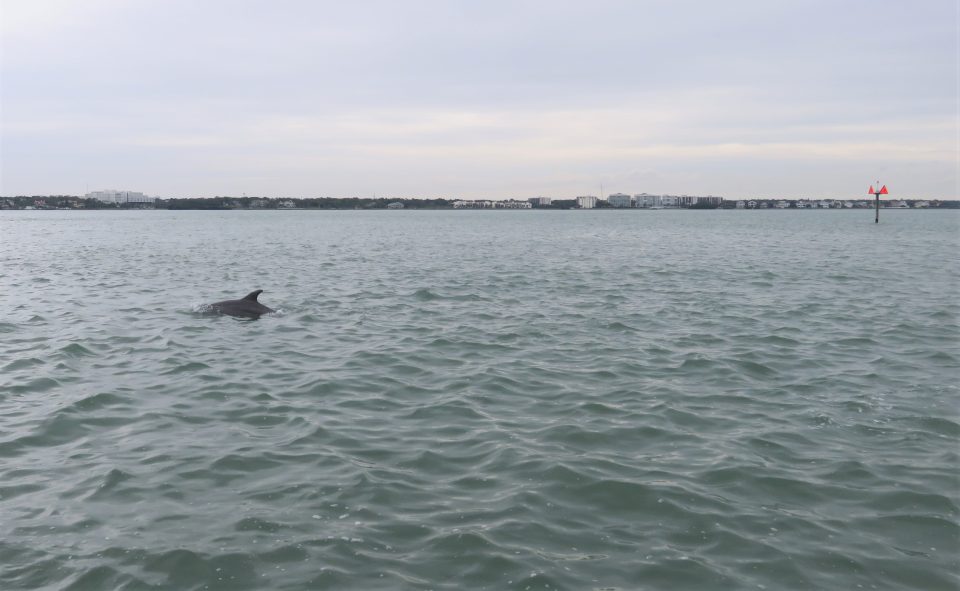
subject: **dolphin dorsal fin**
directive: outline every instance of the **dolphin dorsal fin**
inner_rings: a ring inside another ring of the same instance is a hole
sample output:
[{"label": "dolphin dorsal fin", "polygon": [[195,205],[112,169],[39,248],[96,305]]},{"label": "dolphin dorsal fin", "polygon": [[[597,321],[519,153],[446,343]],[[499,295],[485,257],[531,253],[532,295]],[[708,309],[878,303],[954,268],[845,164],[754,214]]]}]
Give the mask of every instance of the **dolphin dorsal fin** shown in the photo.
[{"label": "dolphin dorsal fin", "polygon": [[261,288],[250,293],[243,298],[241,299],[249,301],[257,302],[257,299],[260,293],[264,292]]}]

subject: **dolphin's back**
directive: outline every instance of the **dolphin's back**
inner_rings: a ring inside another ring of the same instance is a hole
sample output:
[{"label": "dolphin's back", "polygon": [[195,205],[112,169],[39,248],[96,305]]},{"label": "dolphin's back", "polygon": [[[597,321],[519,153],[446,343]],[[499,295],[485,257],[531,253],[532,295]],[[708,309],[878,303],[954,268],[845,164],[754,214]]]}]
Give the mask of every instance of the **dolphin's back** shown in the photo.
[{"label": "dolphin's back", "polygon": [[268,313],[275,311],[274,310],[258,302],[258,296],[264,291],[259,289],[250,293],[241,299],[221,301],[210,305],[210,310],[218,313],[237,317],[250,318],[258,318],[262,315]]}]

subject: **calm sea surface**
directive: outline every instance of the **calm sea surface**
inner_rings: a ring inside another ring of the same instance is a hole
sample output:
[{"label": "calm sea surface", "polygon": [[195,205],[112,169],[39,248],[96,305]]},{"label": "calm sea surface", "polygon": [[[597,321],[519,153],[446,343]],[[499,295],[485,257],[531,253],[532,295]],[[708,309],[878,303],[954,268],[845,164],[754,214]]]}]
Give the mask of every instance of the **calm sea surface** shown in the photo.
[{"label": "calm sea surface", "polygon": [[[0,212],[0,589],[126,589],[444,589],[589,590],[600,589],[957,589],[960,584],[960,392],[957,259],[960,211],[883,211],[877,226],[872,211],[526,211]],[[263,303],[280,311],[255,321],[197,314],[203,303],[240,297],[259,287]]]}]

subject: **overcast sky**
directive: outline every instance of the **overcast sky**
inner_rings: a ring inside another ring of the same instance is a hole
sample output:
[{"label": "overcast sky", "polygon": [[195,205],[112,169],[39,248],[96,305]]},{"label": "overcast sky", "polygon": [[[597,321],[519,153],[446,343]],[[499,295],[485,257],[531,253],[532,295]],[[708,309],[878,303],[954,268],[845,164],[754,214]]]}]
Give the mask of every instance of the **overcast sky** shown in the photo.
[{"label": "overcast sky", "polygon": [[0,0],[2,160],[0,194],[79,194],[98,189],[127,189],[164,197],[225,195],[519,198],[541,195],[559,198],[617,192],[766,197],[866,197],[867,186],[879,178],[895,197],[958,198],[958,1],[917,0],[547,1],[68,0]]}]

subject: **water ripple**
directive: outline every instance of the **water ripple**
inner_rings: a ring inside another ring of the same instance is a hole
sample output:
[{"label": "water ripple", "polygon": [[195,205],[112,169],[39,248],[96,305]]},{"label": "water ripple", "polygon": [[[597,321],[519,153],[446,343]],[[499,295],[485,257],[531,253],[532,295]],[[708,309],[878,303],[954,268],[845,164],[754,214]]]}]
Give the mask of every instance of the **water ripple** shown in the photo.
[{"label": "water ripple", "polygon": [[[4,250],[2,303],[8,315],[0,324],[0,512],[7,530],[0,544],[0,588],[9,589],[757,589],[950,589],[960,585],[958,360],[957,265],[935,254],[955,251],[958,216],[907,212],[884,224],[882,237],[853,210],[798,217],[784,212],[427,212],[400,218],[371,212],[143,212],[1,214],[0,235],[19,247]],[[193,314],[204,302],[257,288],[279,313],[250,323]]]}]

